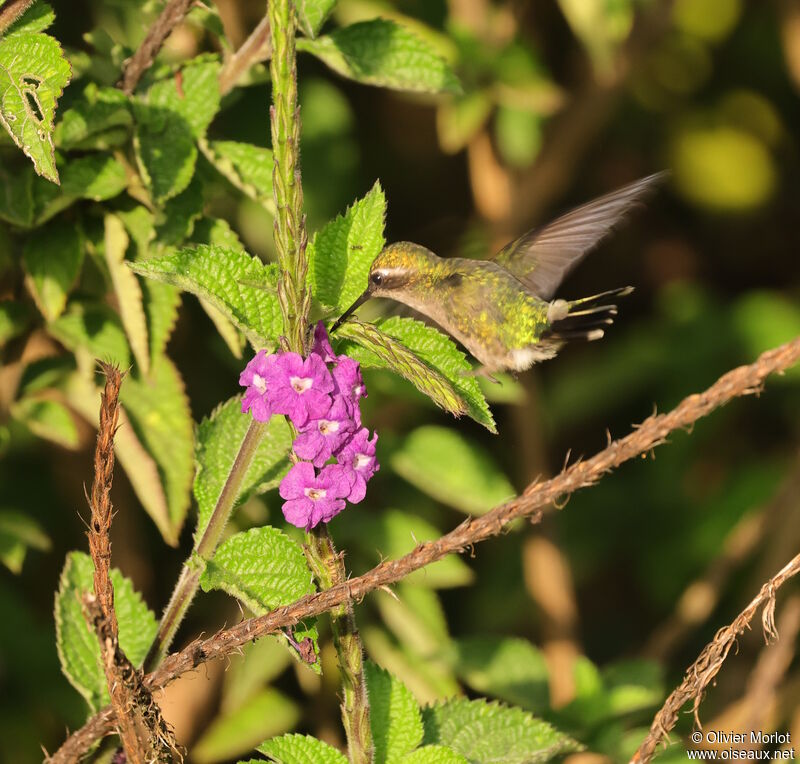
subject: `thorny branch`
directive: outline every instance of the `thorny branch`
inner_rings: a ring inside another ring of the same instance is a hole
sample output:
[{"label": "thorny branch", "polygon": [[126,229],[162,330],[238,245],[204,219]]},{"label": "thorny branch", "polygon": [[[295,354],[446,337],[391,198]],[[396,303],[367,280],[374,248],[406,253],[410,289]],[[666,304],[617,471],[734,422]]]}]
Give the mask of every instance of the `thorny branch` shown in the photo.
[{"label": "thorny branch", "polygon": [[759,609],[763,606],[762,623],[765,638],[768,642],[778,638],[774,620],[776,590],[785,582],[800,572],[800,554],[798,554],[775,575],[763,585],[759,593],[736,618],[731,624],[720,629],[714,638],[703,650],[687,670],[683,681],[671,694],[653,720],[648,734],[631,760],[631,764],[647,764],[652,758],[659,743],[665,740],[678,721],[679,712],[688,701],[692,700],[696,726],[700,728],[698,710],[707,687],[717,674],[739,635],[750,628],[750,623]]},{"label": "thorny branch", "polygon": [[[423,543],[401,558],[384,562],[362,575],[259,617],[248,619],[205,640],[196,640],[164,661],[159,669],[145,677],[145,684],[151,691],[162,688],[184,673],[209,660],[227,655],[250,641],[325,612],[349,600],[359,600],[371,591],[399,581],[413,572],[451,553],[460,553],[479,542],[500,534],[517,518],[528,517],[532,523],[541,522],[545,508],[561,498],[599,481],[601,477],[625,462],[663,444],[671,431],[689,428],[694,422],[737,397],[760,392],[766,376],[784,371],[800,360],[800,336],[787,343],[765,352],[752,364],[739,367],[725,374],[704,392],[687,397],[670,413],[651,416],[624,438],[614,441],[592,458],[572,465],[550,480],[531,483],[521,495],[495,508],[481,518],[471,518],[437,540]],[[113,711],[105,707],[67,740],[49,761],[54,764],[76,761],[96,740],[109,732],[113,724]],[[777,577],[766,585],[767,591],[774,591]]]}]

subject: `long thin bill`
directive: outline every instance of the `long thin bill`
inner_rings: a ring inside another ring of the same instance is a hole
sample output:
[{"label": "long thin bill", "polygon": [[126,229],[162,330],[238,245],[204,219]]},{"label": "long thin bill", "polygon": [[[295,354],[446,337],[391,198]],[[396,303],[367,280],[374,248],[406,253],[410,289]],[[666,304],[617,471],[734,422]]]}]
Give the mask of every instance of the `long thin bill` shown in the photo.
[{"label": "long thin bill", "polygon": [[329,333],[333,333],[342,323],[354,313],[354,311],[370,298],[371,294],[369,289],[367,289],[335,322],[330,328]]}]

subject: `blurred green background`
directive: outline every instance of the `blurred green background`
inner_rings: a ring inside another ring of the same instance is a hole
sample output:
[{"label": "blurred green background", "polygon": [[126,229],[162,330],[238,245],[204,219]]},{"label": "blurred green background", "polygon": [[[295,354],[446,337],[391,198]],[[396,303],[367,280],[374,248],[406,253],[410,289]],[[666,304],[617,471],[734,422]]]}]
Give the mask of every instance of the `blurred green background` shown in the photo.
[{"label": "blurred green background", "polygon": [[[354,575],[449,528],[561,467],[566,456],[590,455],[649,415],[712,383],[721,373],[800,333],[800,163],[800,6],[790,0],[613,0],[542,2],[471,0],[340,0],[333,19],[340,24],[387,14],[427,37],[451,63],[464,84],[461,97],[411,97],[342,81],[309,56],[299,59],[303,183],[311,233],[380,180],[388,197],[387,240],[415,240],[443,255],[484,257],[532,226],[637,177],[670,167],[671,179],[567,280],[559,296],[575,297],[626,284],[637,286],[603,342],[566,348],[559,357],[498,388],[487,386],[501,433],[494,437],[469,420],[454,422],[399,380],[379,371],[369,376],[364,422],[379,431],[381,468],[364,503],[340,515],[330,528]],[[399,675],[423,702],[461,690],[509,700],[552,719],[589,747],[572,762],[625,761],[639,743],[654,712],[702,647],[800,546],[800,369],[770,381],[760,399],[738,400],[643,460],[627,464],[535,527],[526,527],[477,547],[474,556],[447,560],[397,587],[398,601],[379,591],[358,606],[357,615],[369,656]],[[52,751],[85,717],[85,705],[60,673],[54,639],[52,600],[66,551],[85,548],[83,486],[90,481],[93,430],[79,417],[68,448],[40,438],[11,417],[6,384],[27,362],[19,342],[5,349],[0,377],[0,503],[7,525],[22,515],[35,520],[27,550],[0,528],[0,759],[23,764],[41,759],[39,744]],[[166,692],[167,715],[199,764],[232,760],[269,735],[296,728],[341,744],[334,657],[326,646],[321,681],[267,640],[251,649],[246,672],[238,659],[202,668]],[[779,729],[800,740],[800,665],[795,656],[800,592],[790,583],[779,596],[778,616],[785,661],[771,674],[759,626],[741,639],[700,710],[709,729]],[[191,543],[191,517],[176,550],[165,545],[119,469],[115,479],[114,561],[160,613]],[[182,374],[196,421],[236,391],[240,367],[194,299],[186,296],[169,350]],[[81,35],[98,24],[116,41],[133,46],[159,6],[116,0],[76,0],[60,10],[52,33],[70,50],[89,50]],[[237,90],[210,129],[211,137],[267,144],[268,83]],[[208,174],[214,214],[228,218],[251,252],[272,257],[272,221],[266,211]],[[179,644],[241,618],[237,604],[218,592],[198,598],[179,636]],[[221,0],[216,4],[234,47],[262,17],[264,2]],[[169,39],[165,56],[177,60],[213,47],[203,29],[188,22]],[[230,530],[282,520],[274,492],[241,508]],[[685,759],[679,750],[665,753],[663,761]]]}]

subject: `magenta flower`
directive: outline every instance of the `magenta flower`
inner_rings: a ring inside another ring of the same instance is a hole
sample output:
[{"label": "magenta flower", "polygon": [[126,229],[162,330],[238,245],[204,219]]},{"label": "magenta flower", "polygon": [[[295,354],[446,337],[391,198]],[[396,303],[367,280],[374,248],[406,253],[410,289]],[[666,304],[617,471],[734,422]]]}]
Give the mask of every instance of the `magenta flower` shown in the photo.
[{"label": "magenta flower", "polygon": [[266,372],[266,380],[269,398],[273,413],[284,414],[298,427],[302,427],[311,419],[316,419],[326,415],[331,406],[330,394],[334,389],[333,379],[320,355],[312,354],[305,360],[297,353],[287,352],[269,357]]},{"label": "magenta flower", "polygon": [[265,422],[269,420],[272,414],[267,388],[266,376],[270,358],[265,351],[261,350],[247,365],[240,375],[239,383],[247,388],[242,401],[242,414],[250,411],[254,419],[261,422]]},{"label": "magenta flower", "polygon": [[350,474],[351,486],[350,491],[346,498],[352,503],[359,503],[366,496],[366,484],[380,468],[375,456],[378,436],[375,432],[373,438],[369,439],[369,432],[367,428],[362,428],[343,446],[337,457],[338,463],[344,467]]},{"label": "magenta flower", "polygon": [[311,352],[318,355],[327,363],[333,363],[337,361],[337,357],[332,348],[327,331],[322,321],[319,321],[315,327],[314,336],[314,343]]},{"label": "magenta flower", "polygon": [[356,428],[356,424],[351,416],[351,412],[341,396],[336,396],[330,409],[322,418],[309,420],[295,440],[293,447],[297,457],[313,462],[316,467],[322,467],[328,459],[344,445]]},{"label": "magenta flower", "polygon": [[358,362],[346,356],[340,356],[337,363],[332,372],[335,388],[334,394],[343,398],[357,426],[361,425],[359,400],[367,394]]},{"label": "magenta flower", "polygon": [[286,500],[282,508],[285,519],[290,523],[308,531],[320,522],[328,522],[345,507],[345,498],[351,490],[351,483],[345,468],[339,465],[327,465],[317,475],[312,464],[308,462],[298,462],[290,470],[280,483],[279,494]]}]

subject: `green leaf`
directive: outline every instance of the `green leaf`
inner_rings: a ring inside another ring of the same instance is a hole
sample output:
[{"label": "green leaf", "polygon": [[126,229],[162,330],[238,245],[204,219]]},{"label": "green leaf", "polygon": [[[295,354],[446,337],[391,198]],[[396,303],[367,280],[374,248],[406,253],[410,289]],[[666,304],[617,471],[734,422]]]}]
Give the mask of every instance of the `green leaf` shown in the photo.
[{"label": "green leaf", "polygon": [[456,676],[471,688],[482,695],[489,695],[535,712],[544,712],[549,706],[549,689],[547,665],[541,652],[527,641],[522,639],[493,636],[476,636],[455,640],[452,660]]},{"label": "green leaf", "polygon": [[243,647],[240,655],[231,656],[229,667],[225,674],[221,710],[226,713],[240,707],[268,684],[279,677],[290,664],[292,660],[278,636],[268,636],[249,643]]},{"label": "green leaf", "polygon": [[68,295],[79,275],[84,255],[83,241],[78,227],[61,221],[33,231],[26,241],[23,251],[23,264],[27,273],[26,284],[43,316],[49,321],[56,319],[64,310]]},{"label": "green leaf", "polygon": [[29,33],[41,32],[48,28],[55,20],[55,14],[49,3],[40,1],[30,6],[9,28],[6,34],[10,34],[22,32]]},{"label": "green leaf", "polygon": [[395,677],[385,670],[370,661],[366,661],[364,667],[370,704],[370,720],[374,744],[374,764],[384,764],[395,761],[418,746],[423,738],[423,727],[419,707],[411,692]]},{"label": "green leaf", "polygon": [[523,169],[529,166],[537,156],[541,147],[542,139],[542,128],[540,116],[527,109],[499,106],[495,123],[498,145],[502,156],[506,163],[515,168]]},{"label": "green leaf", "polygon": [[305,595],[316,591],[302,548],[299,544],[277,528],[264,526],[235,534],[222,543],[206,566],[200,580],[204,592],[216,589],[222,590],[237,598],[256,615],[262,615],[279,606],[288,604]]},{"label": "green leaf", "polygon": [[168,504],[168,518],[152,516],[167,543],[176,544],[190,503],[190,487],[194,468],[193,457],[193,422],[182,379],[169,359],[162,355],[154,361],[147,379],[132,374],[126,378],[121,390],[121,401],[130,418],[135,434],[156,462]]},{"label": "green leaf", "polygon": [[106,150],[127,140],[133,121],[128,98],[118,89],[109,87],[100,87],[93,83],[89,83],[84,90],[81,98],[70,108],[64,111],[54,133],[55,144],[60,148],[67,150]]},{"label": "green leaf", "polygon": [[277,266],[266,266],[259,260],[242,251],[223,247],[202,245],[185,249],[161,258],[155,258],[143,263],[133,263],[130,267],[139,274],[175,285],[206,300],[219,310],[240,329],[255,347],[273,348],[282,330],[282,317],[277,298]]},{"label": "green leaf", "polygon": [[17,172],[12,173],[10,169],[0,166],[0,218],[14,225],[28,228],[33,221],[34,209],[33,181],[36,176],[32,167],[28,166]]},{"label": "green leaf", "polygon": [[24,398],[14,403],[11,408],[11,413],[14,418],[23,423],[33,434],[69,449],[76,449],[79,444],[79,436],[74,418],[68,409],[59,401],[42,398]]},{"label": "green leaf", "polygon": [[195,177],[187,188],[177,196],[169,200],[164,204],[157,229],[157,238],[160,244],[167,245],[179,245],[192,235],[195,223],[201,216],[203,211],[203,201],[202,184]]},{"label": "green leaf", "polygon": [[53,134],[56,104],[71,76],[71,69],[57,41],[46,34],[23,32],[6,35],[0,41],[0,121],[14,141],[33,162],[36,172],[56,184],[58,180],[53,141]]},{"label": "green leaf", "polygon": [[130,350],[118,315],[107,305],[101,304],[73,302],[67,311],[55,321],[49,324],[48,330],[52,335],[69,349],[74,351],[80,348],[88,350],[92,357],[108,362],[117,364],[122,369],[128,368],[131,363]]},{"label": "green leaf", "polygon": [[333,312],[342,313],[367,289],[370,266],[383,247],[384,243],[383,231],[386,211],[386,200],[381,185],[377,181],[368,194],[348,208],[344,215],[339,215],[316,234],[308,247],[309,277],[313,295]]},{"label": "green leaf", "polygon": [[402,764],[469,764],[468,760],[460,754],[444,746],[432,745],[422,747],[402,758]]},{"label": "green leaf", "polygon": [[28,548],[47,552],[51,547],[51,542],[38,523],[27,515],[13,510],[3,509],[0,513],[0,561],[12,572],[16,574],[20,573]]},{"label": "green leaf", "polygon": [[431,425],[418,428],[408,435],[402,445],[391,457],[392,468],[400,475],[426,494],[461,511],[477,515],[483,514],[496,505],[502,503],[516,495],[513,487],[488,453],[453,429]]},{"label": "green leaf", "polygon": [[296,7],[298,21],[304,34],[311,38],[315,38],[319,31],[336,4],[337,0],[297,0]]},{"label": "green leaf", "polygon": [[403,91],[437,93],[444,92],[457,93],[461,91],[460,83],[449,66],[428,43],[395,22],[384,19],[376,19],[347,26],[315,40],[301,38],[297,39],[297,49],[312,53],[340,75],[367,84]]},{"label": "green leaf", "polygon": [[455,698],[424,708],[422,713],[425,730],[424,743],[429,744],[442,744],[465,756],[473,764],[493,764],[500,761],[506,764],[535,764],[548,761],[558,755],[581,750],[579,744],[550,725],[517,708],[512,708],[493,702]]},{"label": "green leaf", "polygon": [[339,351],[351,355],[366,368],[388,368],[405,378],[442,408],[458,417],[465,413],[492,432],[496,434],[496,425],[476,378],[468,375],[472,368],[465,355],[446,334],[417,320],[404,317],[391,317],[372,324],[362,324],[352,321],[344,323],[337,331],[338,335],[351,341],[339,345]]},{"label": "green leaf", "polygon": [[124,191],[127,186],[127,178],[125,168],[113,156],[102,154],[95,154],[72,160],[62,169],[62,195],[101,201],[113,198]]},{"label": "green leaf", "polygon": [[[348,760],[342,753],[328,744],[314,737],[296,734],[290,734],[268,740],[258,746],[257,750],[269,757],[269,759],[277,764],[347,764]],[[248,764],[257,764],[254,759]]]},{"label": "green leaf", "polygon": [[192,760],[200,764],[214,764],[247,752],[266,737],[282,733],[294,727],[301,717],[300,710],[296,703],[275,689],[267,688],[258,693],[241,706],[232,711],[217,717],[192,749]]},{"label": "green leaf", "polygon": [[251,144],[232,141],[214,141],[200,143],[205,156],[223,176],[229,180],[231,184],[268,209],[274,212],[272,181],[273,165],[273,155],[269,149]]},{"label": "green leaf", "polygon": [[0,303],[0,347],[10,340],[16,337],[25,331],[32,318],[32,311],[28,303],[9,300],[2,300]]},{"label": "green leaf", "polygon": [[[109,702],[105,676],[100,661],[100,650],[98,638],[85,620],[82,601],[84,594],[93,591],[93,564],[89,556],[80,552],[71,552],[67,556],[55,602],[57,647],[63,673],[86,700],[93,713]],[[111,573],[119,631],[120,646],[133,665],[138,666],[143,660],[157,629],[156,619],[128,580],[115,568]]]},{"label": "green leaf", "polygon": [[142,292],[136,277],[126,265],[125,255],[129,243],[129,239],[122,221],[119,217],[109,214],[104,218],[104,253],[118,305],[123,326],[127,335],[130,347],[143,374],[148,374],[150,367],[150,351],[148,339],[147,324],[143,303]]},{"label": "green leaf", "polygon": [[484,91],[474,91],[463,96],[446,100],[439,105],[436,116],[436,123],[439,142],[443,150],[448,153],[457,153],[465,148],[489,118],[493,108],[491,94]]},{"label": "green leaf", "polygon": [[[221,404],[211,415],[200,423],[197,429],[197,444],[195,458],[197,469],[193,489],[198,508],[198,523],[195,538],[199,539],[204,532],[252,419],[241,413],[241,397],[237,396]],[[236,502],[241,505],[252,494],[264,492],[277,485],[289,468],[288,455],[293,440],[285,418],[277,416],[270,420],[243,479]]]}]

